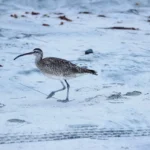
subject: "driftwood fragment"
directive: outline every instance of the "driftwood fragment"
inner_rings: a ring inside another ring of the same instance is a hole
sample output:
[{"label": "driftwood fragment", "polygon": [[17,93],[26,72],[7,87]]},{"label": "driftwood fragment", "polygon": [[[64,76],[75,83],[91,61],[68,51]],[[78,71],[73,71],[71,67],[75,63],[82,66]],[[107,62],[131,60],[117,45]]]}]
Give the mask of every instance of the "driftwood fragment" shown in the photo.
[{"label": "driftwood fragment", "polygon": [[31,12],[32,15],[39,15],[41,13],[37,12]]},{"label": "driftwood fragment", "polygon": [[10,16],[14,18],[18,18],[17,14],[11,14]]},{"label": "driftwood fragment", "polygon": [[49,24],[43,23],[45,24],[41,24],[44,26],[51,26]]},{"label": "driftwood fragment", "polygon": [[93,14],[91,12],[85,11],[83,12],[79,12],[79,14]]},{"label": "driftwood fragment", "polygon": [[68,18],[64,15],[65,16],[60,16],[58,17],[59,19],[67,21],[72,22],[72,20]]},{"label": "driftwood fragment", "polygon": [[123,27],[119,26],[115,26],[113,27],[103,28],[106,29],[112,29],[125,30],[139,30],[139,28],[129,27]]},{"label": "driftwood fragment", "polygon": [[96,17],[107,17],[104,15],[99,15]]}]

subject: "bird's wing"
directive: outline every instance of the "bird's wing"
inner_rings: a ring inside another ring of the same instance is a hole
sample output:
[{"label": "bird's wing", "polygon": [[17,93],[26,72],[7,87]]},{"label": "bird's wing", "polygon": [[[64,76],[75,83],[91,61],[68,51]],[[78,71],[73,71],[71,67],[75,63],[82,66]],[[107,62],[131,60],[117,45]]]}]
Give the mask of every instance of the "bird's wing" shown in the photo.
[{"label": "bird's wing", "polygon": [[63,66],[68,68],[69,67],[76,67],[78,66],[74,64],[69,61],[68,61],[64,59],[52,57],[46,57],[48,58],[44,58],[43,61],[45,65],[49,66],[53,65],[62,67]]},{"label": "bird's wing", "polygon": [[79,73],[89,73],[96,74],[96,72],[92,70],[87,69],[82,67],[80,67],[72,63],[71,62],[64,59],[52,57],[46,57],[48,58],[44,58],[43,61],[44,65],[46,66],[47,70],[50,70],[50,68],[56,72],[64,75],[67,75]]}]

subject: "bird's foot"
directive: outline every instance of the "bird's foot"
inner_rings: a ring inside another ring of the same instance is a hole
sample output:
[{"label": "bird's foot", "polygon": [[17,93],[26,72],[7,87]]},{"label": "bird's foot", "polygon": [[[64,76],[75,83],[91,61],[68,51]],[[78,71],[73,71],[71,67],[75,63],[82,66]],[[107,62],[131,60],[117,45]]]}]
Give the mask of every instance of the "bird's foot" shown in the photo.
[{"label": "bird's foot", "polygon": [[56,92],[51,92],[47,97],[47,99],[52,97],[55,93]]},{"label": "bird's foot", "polygon": [[66,100],[56,100],[59,102],[63,102],[64,103],[69,102],[69,99],[64,99]]}]

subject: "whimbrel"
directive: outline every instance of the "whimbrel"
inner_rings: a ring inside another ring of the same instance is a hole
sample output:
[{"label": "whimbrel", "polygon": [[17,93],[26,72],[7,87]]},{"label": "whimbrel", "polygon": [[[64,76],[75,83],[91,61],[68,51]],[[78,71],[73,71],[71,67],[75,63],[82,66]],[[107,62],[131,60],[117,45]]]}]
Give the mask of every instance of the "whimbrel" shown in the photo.
[{"label": "whimbrel", "polygon": [[67,79],[69,79],[77,77],[79,75],[86,74],[90,74],[97,75],[96,71],[80,67],[72,63],[71,62],[64,59],[52,57],[43,58],[43,51],[39,48],[35,48],[32,52],[26,53],[19,55],[18,56],[14,58],[14,60],[22,56],[34,54],[35,56],[35,63],[37,67],[43,74],[50,78],[56,79],[60,81],[63,87],[61,89],[54,91],[51,92],[47,97],[47,98],[51,98],[56,92],[58,92],[62,91],[66,89],[66,87],[64,83],[66,83],[67,87],[67,95],[65,100],[57,100],[63,102],[68,102],[69,100],[69,90],[70,86],[67,81]]}]

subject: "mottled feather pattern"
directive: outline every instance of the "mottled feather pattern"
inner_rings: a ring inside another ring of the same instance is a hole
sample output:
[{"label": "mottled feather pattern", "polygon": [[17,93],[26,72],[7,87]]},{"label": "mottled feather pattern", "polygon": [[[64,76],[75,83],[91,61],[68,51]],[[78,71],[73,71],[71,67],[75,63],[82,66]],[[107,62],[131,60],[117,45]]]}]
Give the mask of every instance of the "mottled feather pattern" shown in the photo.
[{"label": "mottled feather pattern", "polygon": [[[65,89],[67,86],[67,92],[66,99],[64,100],[57,100],[63,102],[68,102],[69,100],[69,92],[70,86],[66,79],[69,79],[74,78],[84,74],[91,73],[89,74],[97,75],[96,71],[88,69],[81,67],[78,66],[66,60],[59,58],[51,57],[43,58],[43,51],[39,48],[35,48],[32,52],[28,52],[28,53],[21,54],[14,58],[14,60],[20,57],[27,55],[31,55],[31,54],[35,55],[35,63],[37,67],[38,68],[39,68],[42,73],[49,78],[60,80],[63,87],[64,88],[54,91],[52,91],[47,97],[47,98],[51,98],[55,93],[65,90]],[[66,87],[65,86],[66,84]]]},{"label": "mottled feather pattern", "polygon": [[52,57],[47,57],[36,63],[37,67],[44,73],[49,74],[56,76],[61,76],[65,77],[74,76],[74,77],[78,74],[88,73],[92,74],[97,75],[96,71],[87,69],[85,68],[80,67],[66,60],[58,58]]}]

